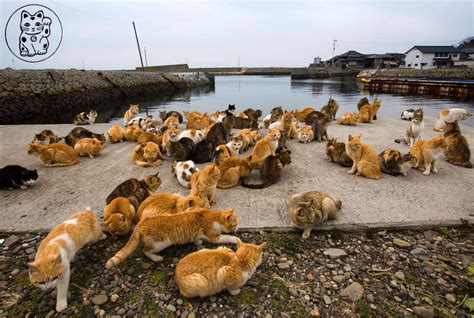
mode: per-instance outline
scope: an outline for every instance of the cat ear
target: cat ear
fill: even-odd
[[[24,9],[21,14],[22,18],[23,19],[27,18],[30,14],[26,11]]]
[[[233,214],[235,210],[235,208],[230,208],[232,209],[227,210],[228,213]]]
[[[262,244],[258,245],[258,249],[261,251],[267,246],[267,242],[263,242]]]
[[[61,254],[58,254],[58,255],[55,260],[53,265],[54,267],[58,266],[62,264],[62,258]]]
[[[237,248],[239,249],[243,244],[243,243],[238,237],[237,239]]]
[[[352,135],[349,135],[348,138],[349,141],[353,140],[353,139]]]
[[[39,18],[43,18],[44,14],[42,10],[39,11],[34,15]]]
[[[39,270],[37,266],[33,263],[27,263],[29,270],[30,273],[33,274],[37,272],[39,272]]]

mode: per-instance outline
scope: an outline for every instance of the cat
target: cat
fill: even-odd
[[[137,212],[137,218],[139,222],[147,218],[162,215],[176,214],[201,208],[203,208],[204,203],[200,197],[193,195],[183,196],[173,193],[160,193],[156,194],[153,194],[143,201]]]
[[[228,290],[231,295],[236,295],[240,292],[240,288],[246,284],[261,263],[263,258],[263,253],[266,243],[258,245],[243,243],[237,238],[237,251],[235,252],[226,247],[220,247],[216,249],[202,249],[198,251],[187,255],[177,263],[175,273],[175,281],[182,295],[189,298],[196,297],[204,297],[216,294],[224,290]]]
[[[142,241],[144,254],[154,262],[160,261],[164,258],[155,254],[168,247],[177,244],[184,244],[193,242],[197,245],[201,245],[203,241],[208,241],[216,244],[231,243],[236,244],[238,239],[234,236],[221,234],[237,231],[238,218],[233,214],[235,209],[224,211],[201,209],[172,215],[164,215],[147,218],[139,222],[135,228],[127,244],[111,258],[106,262],[106,268],[109,269],[125,260],[138,246]]]
[[[106,203],[107,205],[111,203],[111,201],[118,197],[122,197],[127,198],[137,211],[141,203],[149,196],[153,194],[161,186],[162,182],[159,177],[159,173],[148,175],[141,180],[133,178],[126,180],[117,186],[115,188],[109,195],[106,199]]]
[[[60,138],[56,135],[50,130],[46,129],[47,130],[42,130],[39,134],[35,134],[32,142],[39,143],[45,146],[55,143],[57,143],[64,138]]]
[[[258,119],[262,116],[262,111],[259,109],[253,110],[255,109],[249,108],[245,110],[244,113],[249,119],[251,121],[257,121],[258,123]]]
[[[251,120],[248,118],[234,117],[234,122],[232,126],[233,129],[244,129],[254,127],[256,122],[258,127],[258,125],[257,121],[253,120]]]
[[[232,157],[232,153],[228,146],[226,145],[220,145],[215,149],[213,161],[217,165],[219,166],[223,161],[231,157]]]
[[[364,97],[360,99],[357,106],[358,111],[360,111],[361,108],[366,105],[369,105],[370,103],[367,97]]]
[[[217,202],[216,189],[217,183],[220,177],[220,171],[218,167],[213,163],[208,165],[200,171],[195,173],[191,177],[191,194],[200,197],[204,202],[204,207],[209,208]]]
[[[227,109],[226,112],[228,112],[233,115],[235,115],[236,109],[235,104],[229,104]]]
[[[159,145],[162,145],[163,136],[158,136],[157,134],[151,131],[146,131],[142,133],[141,132],[140,136],[137,141],[138,144],[149,142],[153,142]]]
[[[434,131],[438,131],[442,132],[446,123],[451,123],[451,122],[463,120],[467,118],[472,116],[468,110],[461,108],[453,108],[449,109],[444,109],[440,112],[439,117],[433,129]]]
[[[92,159],[96,156],[98,156],[100,152],[103,148],[103,143],[101,142],[96,138],[82,138],[75,144],[74,148],[78,154],[80,156],[85,157],[87,156]]]
[[[165,152],[168,157],[172,156],[171,155],[171,142],[177,142],[179,138],[180,130],[173,126],[171,127],[170,127],[164,132],[162,140],[162,148]]]
[[[206,134],[206,140],[211,143],[213,149],[222,144],[226,144],[228,141],[228,136],[229,132],[225,127],[223,123],[214,123],[209,129]]]
[[[311,126],[305,125],[298,130],[297,139],[297,141],[303,143],[308,143],[314,140],[314,133]]]
[[[412,119],[410,124],[407,129],[406,134],[406,135],[403,140],[410,148],[413,145],[416,140],[420,140],[421,138],[421,133],[424,127],[423,116],[423,111],[420,107],[419,109],[415,110],[413,114],[413,119]],[[395,139],[395,142],[400,143],[402,139]]]
[[[103,211],[104,223],[105,228],[111,235],[116,236],[120,236],[128,234],[132,228],[133,225],[136,220],[136,210],[134,206],[128,198],[122,197],[117,197],[112,200],[105,206]]]
[[[262,121],[262,128],[268,129],[271,123],[270,120],[271,122],[271,114],[270,114],[266,116],[265,116]]]
[[[338,124],[345,125],[356,126],[358,121],[359,121],[359,113],[355,113],[347,112],[340,116],[338,120],[337,121]]]
[[[214,149],[212,145],[207,139],[204,139],[194,146],[192,160],[196,163],[201,163],[210,162],[213,160],[214,156]]]
[[[19,43],[20,55],[32,57],[36,55],[42,55],[46,54],[49,47],[49,42],[48,38],[50,35],[50,30],[52,22],[50,18],[45,16],[42,10],[32,14],[24,10],[21,13],[20,29],[22,31],[19,38]]]
[[[135,127],[133,126],[128,126],[125,130],[125,140],[131,142],[137,142],[140,137],[145,131],[144,129]]]
[[[339,106],[337,102],[333,99],[330,98],[327,104],[328,105],[323,106],[321,110],[321,112],[327,115],[331,121],[334,120],[336,120],[336,114],[339,108]]]
[[[289,215],[293,226],[303,230],[302,239],[308,239],[311,233],[312,228],[317,224],[321,224],[328,220],[335,220],[338,216],[338,212],[341,208],[342,204],[340,200],[334,198],[323,192],[315,191],[310,191],[310,192],[294,194],[291,198],[289,206]]]
[[[174,161],[171,166],[171,170],[174,175],[176,175],[179,184],[185,188],[190,189],[191,187],[191,175],[199,171],[200,170],[196,167],[194,162],[190,160],[187,161]]]
[[[294,117],[292,112],[286,112],[282,117],[280,130],[281,128],[281,134],[284,135],[285,139],[287,140],[296,138],[297,132],[296,127],[294,121]]]
[[[217,111],[213,111],[210,115],[212,120],[217,123],[218,122],[222,122],[223,118],[227,115],[226,114],[225,112]]]
[[[171,116],[164,121],[164,126],[169,127],[167,128],[173,127],[178,128],[179,126],[179,119],[177,117]]]
[[[30,186],[33,186],[38,178],[37,170],[28,170],[28,169],[18,165],[9,165],[0,169],[0,189],[7,189],[9,190],[17,188],[26,189]]]
[[[363,123],[372,123],[374,119],[375,121],[377,118],[377,113],[381,106],[381,102],[379,99],[375,99],[371,104],[362,106],[359,111],[359,121]]]
[[[185,117],[187,121],[188,120],[192,117],[195,116],[200,116],[198,117],[202,116],[203,113],[198,111],[190,111],[192,112],[187,111],[183,111],[184,117],[184,119]]]
[[[226,145],[230,151],[231,152],[231,156],[238,156],[243,145],[242,137],[238,136],[234,136]]]
[[[143,117],[139,116],[131,119],[130,120],[127,124],[126,126],[128,127],[131,126],[138,128],[143,128],[143,127],[145,120]]]
[[[273,108],[270,114],[270,124],[279,121],[281,121],[282,116],[284,115],[284,111],[280,105],[279,107],[277,107]]]
[[[236,118],[233,114],[229,113],[226,113],[226,115],[222,120],[222,124],[224,128],[227,133],[226,138],[226,140],[234,127],[235,126]]]
[[[327,129],[331,121],[330,117],[327,116],[321,113],[321,116],[319,116],[311,123],[311,127],[313,131],[314,135],[314,139],[318,141],[319,142],[321,142],[324,136],[327,140],[329,140],[327,132]]]
[[[143,129],[149,131],[149,129],[154,128],[156,128],[155,129],[159,127],[159,123],[152,115],[148,115],[145,119],[143,123]]]
[[[137,117],[139,114],[139,105],[137,104],[130,104],[130,108],[124,113],[124,126],[128,126],[127,125],[130,120],[131,119]]]
[[[372,179],[380,179],[381,175],[381,168],[379,159],[377,154],[373,148],[370,145],[361,143],[361,135],[357,136],[348,135],[348,141],[345,146],[347,154],[353,161],[352,169],[348,173],[366,177]]]
[[[319,111],[314,111],[312,112],[307,114],[304,120],[304,123],[307,125],[311,125],[314,121],[319,119],[325,117],[329,119],[330,118],[323,113]]]
[[[402,175],[407,176],[409,170],[417,165],[417,158],[410,154],[410,153],[403,155],[397,150],[389,148],[380,153],[379,156],[381,164],[381,168],[382,172],[395,176]]]
[[[132,159],[133,163],[139,166],[144,167],[156,167],[161,165],[164,159],[161,154],[159,146],[155,143],[150,141],[142,144],[138,144],[134,149],[132,153]]]
[[[187,130],[182,131],[179,136],[179,139],[184,138],[188,138],[190,139],[196,144],[203,140],[204,139],[204,135],[202,131],[200,130],[191,129],[187,129]]]
[[[45,146],[37,143],[29,144],[27,151],[29,155],[38,155],[45,167],[63,167],[75,165],[79,162],[79,157],[76,151],[71,147],[67,145],[63,144],[56,143]]]
[[[451,164],[468,168],[472,168],[472,164],[470,161],[471,154],[468,142],[466,138],[462,134],[457,121],[451,123],[446,123],[444,129],[443,137],[445,138],[447,145],[445,152],[446,160]]]
[[[240,137],[242,141],[242,146],[240,150],[240,153],[247,151],[249,147],[254,146],[261,136],[260,131],[256,130],[246,129],[241,129],[234,134],[234,137]],[[220,148],[218,146],[216,149],[217,152],[217,148]]]
[[[410,153],[417,158],[418,162],[416,168],[420,169],[424,169],[423,175],[429,175],[431,171],[438,172],[437,167],[437,162],[447,147],[447,142],[441,135],[433,137],[431,140],[417,140],[414,144],[410,149]]]
[[[83,112],[80,113],[74,117],[73,122],[74,125],[90,125],[94,124],[95,121],[97,116],[97,112],[94,110],[90,110],[89,113]]]
[[[346,152],[346,147],[344,142],[337,142],[337,139],[333,138],[333,139],[329,140],[326,146],[326,153],[329,158],[331,162],[335,162],[344,167],[352,167],[353,163],[353,161],[348,155]]]
[[[194,144],[193,140],[189,139],[191,138],[184,137],[176,141],[171,141],[170,144],[170,156],[175,159],[173,160],[180,161],[185,161],[193,158]]]
[[[280,180],[281,176],[284,166],[291,163],[291,151],[283,147],[279,147],[277,150],[275,155],[271,155],[267,156],[260,167],[260,175],[263,182],[259,184],[254,184],[248,183],[244,180],[241,181],[242,186],[252,189],[263,189],[275,184]],[[251,158],[248,159],[251,160]]]
[[[102,142],[104,143],[106,142],[106,138],[104,134],[93,133],[93,132],[86,129],[82,127],[77,127],[73,129],[72,129],[66,137],[64,137],[66,144],[72,147],[74,147],[77,141],[78,141],[83,138],[96,138]]]
[[[279,130],[275,129],[270,129],[265,137],[260,140],[256,143],[252,153],[252,157],[251,162],[252,167],[257,168],[263,163],[267,156],[274,155],[278,147],[279,141],[281,135]]]
[[[75,213],[65,221],[57,226],[43,239],[38,248],[34,261],[27,264],[29,271],[29,278],[32,284],[44,291],[57,287],[56,306],[56,311],[60,312],[67,308],[67,297],[70,274],[70,264],[74,257],[77,251],[86,245],[107,238],[101,230],[95,215],[88,207],[85,211]]]
[[[121,142],[125,140],[125,129],[120,126],[121,125],[115,124],[108,130],[107,134],[111,143],[116,143]]]
[[[413,117],[413,114],[415,111],[416,110],[411,108],[406,110],[401,113],[401,118],[402,120],[406,120],[411,121]]]
[[[219,180],[217,184],[217,188],[224,189],[231,188],[238,185],[240,179],[248,176],[252,173],[252,169],[248,158],[231,157],[225,160],[219,165],[220,175]]]
[[[203,114],[198,115],[200,114],[191,115],[186,125],[186,129],[190,129],[201,130],[205,129],[215,122],[214,121],[207,113],[201,113]]]
[[[301,110],[296,110],[292,112],[294,112],[294,116],[297,121],[303,122],[308,114],[312,113],[313,112],[317,110],[311,107],[307,107]]]
[[[178,118],[179,123],[183,123],[183,115],[180,113],[176,111],[167,111],[169,112],[164,111],[160,111],[159,115],[163,122],[167,120],[166,119],[172,116]]]

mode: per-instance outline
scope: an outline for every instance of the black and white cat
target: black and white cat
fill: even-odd
[[[9,190],[17,188],[25,189],[29,186],[31,186],[35,183],[38,178],[37,170],[29,170],[23,167],[16,165],[9,165],[0,169],[0,189],[9,189]]]

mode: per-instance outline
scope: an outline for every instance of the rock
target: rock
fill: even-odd
[[[331,304],[331,300],[329,296],[328,295],[324,295],[323,298],[324,301],[326,305],[327,305]]]
[[[289,288],[288,290],[290,294],[291,295],[297,297],[298,295],[298,294],[297,290],[293,288]]]
[[[5,240],[3,244],[5,247],[9,247],[14,244],[18,242],[19,240],[20,242],[20,237],[19,237],[15,235],[12,235],[5,239]]]
[[[426,257],[430,256],[431,253],[425,249],[420,247],[419,247],[412,249],[410,252],[410,254],[418,257]]]
[[[426,318],[433,318],[434,316],[434,312],[433,308],[429,307],[423,307],[419,306],[413,308],[413,312],[419,317]]]
[[[265,317],[266,318],[272,318],[274,317],[270,314],[266,314]]]
[[[393,275],[396,277],[401,280],[405,280],[405,276],[403,272],[399,271],[398,271]]]
[[[193,312],[189,313],[190,314],[186,317],[189,318],[196,318],[196,314]]]
[[[445,297],[448,302],[454,304],[456,303],[456,297],[454,295],[450,294],[446,294],[446,296]]]
[[[319,309],[316,307],[310,311],[310,316],[315,317],[319,317],[320,315]]]
[[[350,285],[342,290],[340,294],[341,297],[350,299],[354,302],[358,300],[363,296],[364,290],[363,286],[359,283],[355,282]]]
[[[291,318],[291,316],[289,314],[285,312],[281,312],[281,314],[280,314],[282,318]]]
[[[348,264],[347,264],[343,267],[344,271],[349,272],[352,270],[351,266]]]
[[[326,249],[323,253],[324,255],[328,256],[332,259],[333,259],[345,256],[347,255],[346,251],[342,249],[334,248],[328,248],[330,249]]]
[[[125,315],[126,311],[124,308],[119,308],[116,313],[121,316]]]
[[[450,288],[450,284],[443,278],[441,277],[437,279],[437,283],[442,286],[446,288]]]
[[[108,297],[105,295],[104,294],[100,294],[93,297],[91,301],[96,305],[100,305],[99,306],[104,304],[108,301]]]
[[[314,279],[314,277],[312,273],[308,273],[306,276],[307,280],[309,281],[313,281]]]
[[[290,264],[286,262],[282,263],[277,264],[277,267],[280,269],[285,270],[290,268]]]
[[[408,242],[404,240],[398,238],[394,238],[393,240],[393,244],[397,246],[398,247],[403,248],[407,248],[411,246],[412,245]]]
[[[111,302],[114,303],[118,301],[119,297],[119,295],[117,294],[112,294],[111,297]]]
[[[363,245],[362,247],[363,251],[367,253],[370,252],[371,248],[367,245]]]
[[[371,294],[367,294],[366,297],[367,302],[372,303],[376,300],[375,299],[374,295],[370,293]]]
[[[15,276],[19,274],[20,273],[20,269],[17,268],[15,269],[11,272],[12,277],[13,276]]]
[[[170,304],[166,306],[166,309],[172,312],[176,312],[176,307],[174,305]]]
[[[333,277],[333,279],[336,283],[340,284],[341,283],[345,280],[345,277],[342,275],[337,275]]]
[[[177,304],[179,305],[183,305],[184,301],[182,299],[178,298],[176,301]]]

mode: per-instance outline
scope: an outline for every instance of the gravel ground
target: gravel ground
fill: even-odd
[[[237,297],[224,292],[204,299],[186,299],[180,295],[173,278],[175,263],[187,254],[195,250],[192,244],[168,248],[162,253],[165,261],[154,264],[138,251],[124,263],[110,271],[104,268],[105,261],[124,245],[126,239],[115,240],[111,238],[80,250],[73,263],[67,310],[60,315],[79,317],[104,316],[219,317],[308,317],[313,316],[354,317],[397,317],[406,316],[435,317],[470,317],[468,304],[474,302],[474,256],[474,226],[465,224],[462,228],[441,228],[423,231],[347,233],[339,231],[315,232],[307,242],[300,239],[300,233],[239,233],[240,238],[248,242],[268,242],[269,246],[265,254],[263,263]],[[20,317],[27,316],[51,317],[56,315],[54,309],[56,292],[43,293],[29,284],[26,262],[34,259],[37,246],[45,234],[29,233],[23,234],[0,234],[0,316]]]

